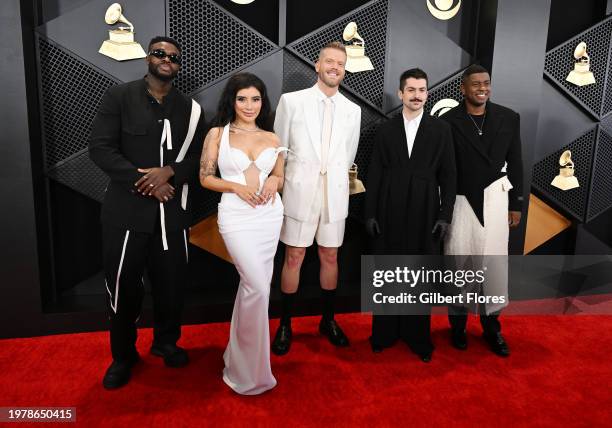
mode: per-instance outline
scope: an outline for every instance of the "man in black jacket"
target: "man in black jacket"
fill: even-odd
[[[369,166],[365,206],[366,228],[372,239],[372,250],[373,254],[420,255],[435,255],[441,253],[441,242],[452,219],[456,184],[456,172],[451,133],[447,124],[423,111],[427,96],[427,74],[418,68],[405,71],[400,78],[398,95],[403,104],[403,111],[380,127],[375,138],[373,153]],[[398,339],[403,339],[424,362],[430,362],[434,348],[430,336],[430,307],[426,305],[413,305],[414,315],[373,315],[371,345],[374,352],[379,352],[390,346]]]
[[[120,387],[129,381],[132,366],[140,359],[135,346],[137,333],[135,324],[140,314],[144,294],[143,273],[147,269],[151,282],[154,307],[154,338],[150,353],[164,358],[166,366],[179,367],[188,363],[187,353],[175,344],[179,339],[184,286],[186,281],[188,254],[188,228],[192,221],[187,206],[188,184],[197,181],[199,155],[205,128],[200,106],[173,87],[172,81],[181,68],[180,45],[169,37],[156,37],[150,41],[147,58],[148,72],[143,79],[109,88],[102,100],[89,137],[89,151],[92,161],[110,177],[102,208],[103,249],[105,281],[109,297],[110,338],[113,361],[102,380],[107,389]]]
[[[517,113],[507,108],[489,101],[491,90],[491,80],[488,71],[479,65],[472,65],[463,72],[461,87],[464,101],[441,117],[451,125],[457,164],[457,195],[453,219],[445,245],[445,253],[455,255],[494,256],[483,259],[488,270],[485,281],[480,292],[488,296],[506,296],[505,303],[494,303],[470,307],[479,312],[485,339],[494,353],[504,357],[509,355],[509,349],[501,333],[501,325],[498,318],[500,310],[507,304],[508,290],[507,262],[509,227],[516,227],[521,220],[522,196],[522,169],[520,127],[520,119]],[[467,349],[466,323],[467,319],[467,306],[449,306],[449,318],[451,326],[451,343],[458,349]]]

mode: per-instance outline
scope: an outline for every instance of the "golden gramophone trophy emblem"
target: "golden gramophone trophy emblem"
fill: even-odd
[[[113,25],[119,22],[129,25],[129,27],[118,27],[117,29],[109,30],[109,39],[104,41],[98,52],[119,61],[143,58],[147,56],[141,45],[134,40],[134,26],[122,15],[122,6],[118,3],[113,3],[107,10],[105,16],[105,22],[109,25]]]
[[[571,158],[571,151],[566,149],[562,154],[559,160],[559,163],[561,167],[559,171],[559,175],[556,176],[551,183],[551,185],[565,191],[568,190],[579,187],[578,179],[574,175],[574,164]]]
[[[574,69],[569,74],[565,80],[578,86],[583,86],[596,83],[593,73],[590,70],[590,59],[586,51],[587,46],[585,42],[580,42],[574,52],[574,57],[577,61],[574,65]]]
[[[347,61],[344,68],[351,73],[355,73],[364,71],[373,70],[374,68],[370,59],[365,54],[365,44],[364,40],[357,32],[357,24],[354,22],[350,22],[345,28],[343,32],[343,39],[347,42],[354,40],[353,44],[345,45],[347,56]]]
[[[349,170],[349,195],[357,194],[362,193],[366,191],[365,187],[362,182],[358,177],[358,167],[354,162]]]

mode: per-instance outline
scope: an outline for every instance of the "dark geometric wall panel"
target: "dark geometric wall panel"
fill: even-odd
[[[570,101],[566,95],[562,92],[547,79],[543,79],[541,91],[542,96],[540,105],[546,108],[540,108],[538,119],[538,123],[537,144],[534,144],[534,161],[537,161],[547,156],[592,129],[597,124],[592,115],[588,113],[576,103]]]
[[[597,128],[595,127],[584,135],[552,154],[541,160],[534,165],[533,171],[532,186],[554,201],[577,219],[583,222],[586,216],[586,207],[590,184],[590,174],[597,134]],[[559,172],[559,158],[562,152],[569,149],[572,154],[572,159],[575,165],[575,174],[578,179],[580,187],[573,189],[564,191],[554,187],[550,184],[555,177]]]
[[[428,98],[425,104],[424,111],[429,115],[433,106],[442,99],[452,99],[460,103],[463,98],[463,96],[460,90],[461,78],[463,71],[462,70],[429,90]]]
[[[99,202],[102,202],[105,189],[109,182],[108,176],[93,163],[90,159],[87,148],[54,166],[48,170],[47,175],[51,178]]]
[[[101,99],[106,89],[118,83],[60,47],[39,36],[38,41],[40,55],[43,125],[45,140],[45,157],[46,169],[76,153],[86,148],[92,122]]]
[[[609,133],[600,126],[599,133],[593,165],[592,182],[588,205],[587,221],[591,220],[612,206],[612,138]]]
[[[313,86],[318,79],[313,66],[307,64],[302,60],[287,51],[283,51],[283,80],[282,93],[293,92]]]
[[[181,72],[175,82],[176,86],[186,93],[190,93],[213,82],[236,69],[240,68],[277,49],[276,45],[221,8],[210,0],[168,0],[168,8],[169,22],[168,34],[182,43],[184,60]]]
[[[600,118],[612,110],[612,92],[606,88],[606,77],[610,68],[610,45],[612,30],[612,17],[605,20],[548,52],[545,61],[545,74],[571,97],[580,104],[596,118]],[[573,70],[575,61],[573,54],[576,47],[583,40],[587,45],[587,52],[590,57],[590,69],[594,75],[596,83],[580,87],[566,81],[567,76]],[[608,87],[612,82],[607,82]]]
[[[603,97],[604,97],[603,102],[601,114],[602,118],[609,115],[610,112],[612,112],[612,81],[610,81],[609,73],[612,71],[612,42],[611,40],[610,49],[610,53],[608,59],[608,64],[607,73],[608,77],[606,81],[606,85]]]
[[[357,95],[368,101],[374,106],[382,109],[384,83],[387,22],[388,0],[375,0],[332,22],[312,33],[290,44],[287,48],[309,62],[314,63],[318,57],[319,50],[328,42],[336,40],[348,44],[342,40],[343,31],[347,24],[354,20],[358,26],[357,32],[365,39],[365,55],[369,57],[375,70],[353,73],[347,71],[343,84]]]

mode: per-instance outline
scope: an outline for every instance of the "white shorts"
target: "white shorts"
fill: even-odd
[[[334,222],[329,222],[327,202],[327,175],[319,177],[319,193],[311,207],[310,217],[316,217],[316,220],[309,222],[303,222],[285,215],[284,218],[280,236],[280,240],[287,245],[295,247],[308,247],[312,245],[315,238],[319,246],[334,248],[342,246],[345,229],[345,219]]]

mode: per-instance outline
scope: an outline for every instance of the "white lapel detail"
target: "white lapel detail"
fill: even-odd
[[[311,142],[319,160],[321,159],[321,125],[320,121],[318,100],[317,93],[317,89],[313,87],[309,93],[309,97],[303,101],[304,115],[306,122],[306,126],[310,135]]]
[[[343,97],[339,92],[335,102],[334,118],[332,126],[331,141],[330,139],[329,157],[331,160],[332,156],[341,144],[342,138],[341,128],[346,118],[346,115],[348,112],[346,108],[347,106]]]

